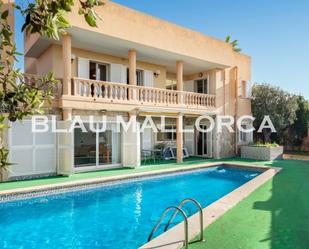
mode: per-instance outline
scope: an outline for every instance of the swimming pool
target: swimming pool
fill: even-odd
[[[189,197],[196,199],[205,207],[257,176],[261,171],[239,169],[219,166],[210,168],[169,175],[142,178],[87,190],[66,193],[11,202],[0,203],[0,248],[24,248],[28,249],[41,248],[47,249],[56,248],[78,248],[82,249],[91,248],[135,249],[144,244],[149,233],[163,211],[167,206],[176,205],[183,199]],[[194,206],[187,205],[186,210],[189,215],[197,211]]]

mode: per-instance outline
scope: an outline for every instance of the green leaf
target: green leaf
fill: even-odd
[[[86,21],[89,25],[89,26],[93,27],[97,27],[96,20],[93,15],[92,15],[89,13],[85,15],[85,19]]]
[[[227,43],[231,42],[230,41],[231,36],[229,35],[227,35],[225,39],[225,42]]]
[[[25,28],[30,24],[31,20],[31,16],[29,13],[26,17],[25,22],[22,27],[21,31],[24,32]]]
[[[6,20],[9,14],[9,10],[4,11],[1,15],[1,18],[5,20],[5,18]]]

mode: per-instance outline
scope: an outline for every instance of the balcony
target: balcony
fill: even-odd
[[[158,88],[140,86],[136,86],[124,84],[77,78],[73,78],[72,96],[82,99],[107,103],[136,105],[164,107],[172,107],[176,108],[178,107],[209,110],[215,108],[215,102],[216,98],[215,95],[203,94],[191,92],[169,90]]]
[[[157,88],[140,86],[136,86],[125,84],[93,80],[77,78],[73,78],[72,83],[71,94],[67,95],[63,95],[61,78],[59,84],[54,90],[54,94],[57,101],[56,106],[63,108],[67,108],[95,110],[101,110],[106,108],[113,109],[112,106],[117,106],[122,108],[115,108],[118,110],[128,111],[127,109],[139,107],[143,106],[148,107],[180,109],[184,109],[188,111],[194,110],[203,111],[214,111],[216,106],[216,96],[214,95],[182,91],[169,90],[161,88]],[[25,81],[33,86],[40,86],[41,77],[37,75],[24,74]],[[102,104],[106,104],[103,109]]]

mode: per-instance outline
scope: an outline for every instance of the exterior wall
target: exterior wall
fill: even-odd
[[[252,113],[251,108],[251,99],[245,98],[239,98],[238,101],[238,116],[249,115]]]
[[[62,71],[62,55],[61,50],[59,54],[54,48],[54,45],[50,45],[38,58],[25,57],[25,72],[31,74],[45,75],[46,74],[50,72],[54,72],[55,77],[58,78],[62,77],[62,73],[60,75],[59,71],[61,70]]]
[[[59,45],[51,45],[38,59],[29,58],[29,56],[26,60],[26,73],[45,74],[53,70],[56,78],[62,78],[63,72],[62,51],[62,47]],[[72,77],[77,77],[78,75],[77,67],[78,69],[77,60],[78,57],[85,58],[95,61],[100,62],[121,64],[128,67],[128,59],[106,54],[102,54],[80,49],[76,48],[72,48],[72,52],[76,57],[72,64]],[[158,70],[160,71],[160,75],[156,78],[154,78],[154,87],[161,88],[165,88],[166,76],[166,69],[164,66],[151,64],[146,62],[137,61],[137,69],[149,70],[154,72]]]
[[[239,57],[248,57],[244,55],[237,56],[232,50],[231,46],[223,41],[205,35],[179,26],[143,13],[134,10],[110,1],[106,5],[96,11],[105,19],[98,22],[99,29],[89,27],[84,21],[82,17],[77,14],[78,10],[77,6],[69,16],[73,27],[78,27],[85,30],[96,32],[113,37],[134,42],[143,45],[165,50],[174,53],[196,58],[207,61],[211,61],[220,64],[233,66]]]
[[[225,127],[222,129],[222,133],[215,133],[213,137],[214,151],[213,157],[216,159],[225,158],[227,158],[235,156],[235,135],[234,133],[230,133]]]

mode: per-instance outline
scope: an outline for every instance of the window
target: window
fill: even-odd
[[[243,132],[244,131],[239,131],[239,141],[242,142],[247,142],[247,133]],[[242,128],[245,129],[248,127],[245,125],[241,125]]]
[[[137,85],[140,86],[144,85],[143,78],[143,71],[141,70],[136,70],[136,73]]]
[[[239,131],[239,142],[242,143],[248,143],[253,142],[253,131],[249,132],[245,132]],[[243,124],[240,126],[244,129],[249,129],[253,127],[253,124],[250,124],[246,123],[248,124]]]
[[[136,72],[136,82],[137,86],[143,86],[144,84],[144,78],[143,76],[144,74],[143,70],[137,69]],[[129,70],[127,67],[127,84],[129,84]]]
[[[110,65],[101,63],[93,62],[91,60],[89,67],[89,73],[90,79],[95,80],[105,81],[109,81],[109,66]]]
[[[166,82],[166,89],[171,90],[177,90],[177,87],[176,80],[167,79]]]
[[[74,163],[76,168],[79,168],[91,166],[96,167],[104,165],[108,165],[120,163],[120,154],[119,154],[121,142],[121,134],[114,131],[114,125],[108,125],[106,131],[102,132],[94,132],[90,130],[89,124],[85,124],[85,128],[87,129],[87,132],[82,132],[81,128],[74,128]],[[98,123],[94,125],[99,129],[101,128],[101,124]]]
[[[177,86],[175,85],[169,85],[165,87],[167,88],[165,89],[170,90],[177,90]]]
[[[176,139],[176,125],[166,125],[165,127],[165,131],[159,131],[157,134],[157,141],[175,141]]]
[[[196,81],[195,80],[196,88],[196,92],[199,93],[207,94],[208,92],[208,83],[207,79],[201,79]]]

